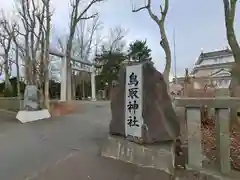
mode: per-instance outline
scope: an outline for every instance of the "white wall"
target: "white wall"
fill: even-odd
[[[223,68],[214,68],[214,67],[210,69],[201,69],[196,71],[193,75],[196,77],[208,76],[217,71],[221,70]]]
[[[218,85],[217,86],[217,88],[229,88],[230,82],[232,81],[228,80],[221,79],[219,80],[214,80],[213,83],[214,84]]]
[[[220,57],[220,58],[218,57],[210,59],[203,60],[198,66],[205,65],[218,64],[223,63],[234,62],[234,60],[233,56],[228,56],[226,57]]]
[[[194,82],[193,85],[194,89],[201,89],[201,84],[198,82]]]

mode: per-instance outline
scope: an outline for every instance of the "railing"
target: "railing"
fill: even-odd
[[[201,140],[202,140],[201,133],[201,118],[200,107],[203,105],[207,105],[207,107],[215,109],[215,116],[216,130],[217,154],[217,161],[219,165],[218,167],[221,173],[226,175],[231,173],[230,150],[230,108],[240,107],[240,98],[220,97],[222,98],[191,98],[185,97],[187,98],[175,98],[175,106],[186,107],[186,116],[188,139],[188,166],[194,168],[203,168],[203,150]]]

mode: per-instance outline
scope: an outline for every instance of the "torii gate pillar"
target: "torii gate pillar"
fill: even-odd
[[[62,58],[61,75],[61,84],[60,95],[60,99],[61,101],[65,101],[67,100],[66,95],[67,97],[67,64],[66,57],[64,57]]]
[[[92,100],[92,101],[96,101],[96,86],[95,77],[96,73],[95,75],[95,69],[93,65],[91,67],[91,90],[92,94],[91,92]]]
[[[64,58],[66,57],[62,58],[61,75],[61,86],[60,99],[61,101],[65,101],[67,100],[66,95],[67,97],[67,67],[66,58]],[[96,101],[96,86],[95,77],[96,73],[95,75],[95,69],[93,64],[91,67],[90,74],[91,72],[91,99],[92,101]]]

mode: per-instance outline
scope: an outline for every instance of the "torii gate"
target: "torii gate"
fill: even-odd
[[[61,75],[61,85],[60,100],[62,101],[66,101],[67,85],[67,65],[65,55],[64,53],[57,50],[51,49],[50,48],[49,54],[62,58]],[[71,60],[77,62],[81,63],[82,64],[90,66],[90,71],[87,69],[82,68],[76,69],[74,70],[90,72],[91,74],[91,92],[92,90],[91,97],[92,101],[96,101],[96,93],[95,76],[95,69],[94,64],[88,61],[84,61],[75,57],[71,57]],[[4,54],[0,53],[0,56],[4,56]]]
[[[67,85],[67,63],[66,58],[64,53],[57,50],[50,49],[49,53],[52,55],[57,56],[62,58],[61,75],[61,89],[60,96],[61,94],[60,100],[62,101],[66,101]],[[94,64],[88,61],[84,61],[75,57],[71,57],[71,60],[77,62],[78,62],[85,65],[90,66],[90,71],[88,69],[82,68],[75,69],[75,70],[82,71],[90,72],[91,73],[91,92],[92,90],[91,97],[92,101],[96,101],[96,93],[95,76],[95,69]]]

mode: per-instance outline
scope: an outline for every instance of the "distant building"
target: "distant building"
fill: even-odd
[[[210,85],[209,84],[213,85],[217,88],[228,88],[230,84],[231,80],[231,75],[230,71],[232,66],[234,62],[234,58],[231,51],[228,49],[224,49],[226,50],[222,50],[210,52],[201,52],[201,53],[198,58],[190,74],[191,77],[193,78],[194,88],[198,89],[203,88],[206,84]],[[180,77],[176,79],[179,84],[183,84],[184,81],[184,77]]]
[[[199,57],[191,73],[191,75],[195,78],[194,83],[195,81],[194,86],[195,88],[199,88],[203,85],[207,83],[209,84],[211,83],[214,85],[218,88],[228,88],[230,84],[231,80],[231,75],[230,71],[234,61],[234,58],[231,51],[229,49],[225,49],[225,50],[216,51],[204,53],[202,52]]]

